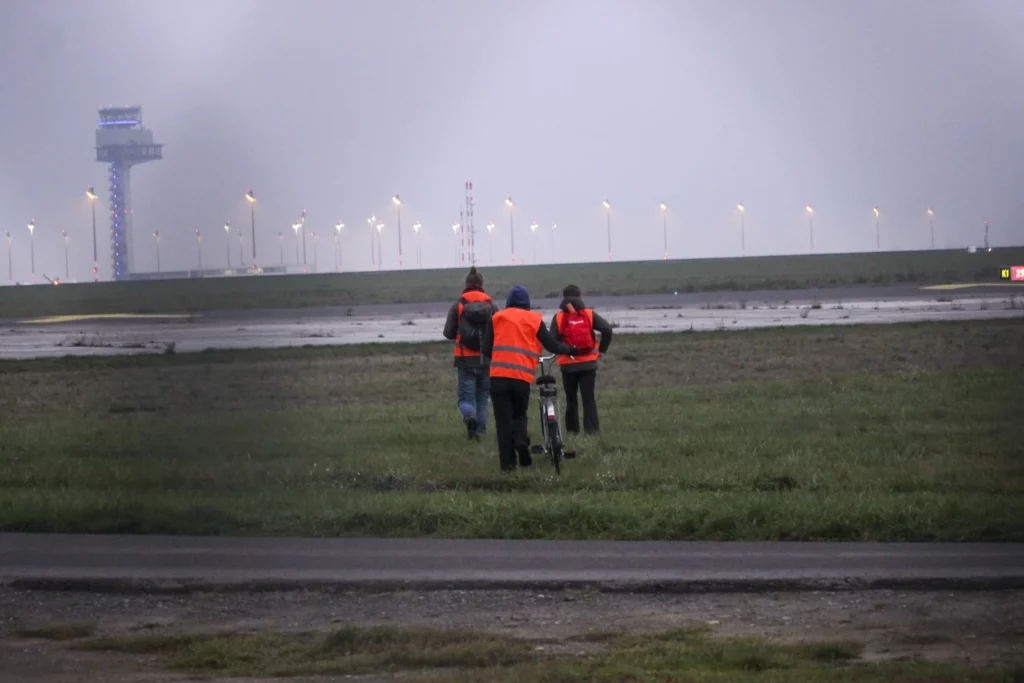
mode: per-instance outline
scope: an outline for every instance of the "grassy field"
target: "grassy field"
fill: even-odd
[[[580,455],[557,476],[543,463],[511,476],[500,474],[492,435],[480,444],[468,443],[454,404],[454,374],[447,345],[391,345],[0,362],[0,531],[41,531],[335,536],[350,535],[527,538],[703,539],[1024,540],[1024,444],[1020,424],[1020,388],[1024,379],[1024,327],[1016,320],[632,336],[615,342],[598,379],[604,434],[573,443]]]
[[[797,289],[848,285],[912,283],[929,284],[998,281],[998,267],[1024,262],[1024,248],[1008,248],[973,254],[960,250],[809,255],[520,267],[483,267],[490,292],[502,295],[513,284],[525,284],[535,297],[555,297],[568,282],[577,282],[591,295],[609,295],[728,290]],[[451,298],[463,282],[464,270],[413,270],[400,272],[300,275],[160,281],[86,283],[42,287],[0,287],[0,318],[31,316],[112,313],[157,313],[235,309],[274,308],[443,301]]]
[[[798,680],[825,683],[889,682],[920,683],[1000,683],[1018,681],[1024,672],[1019,665],[971,666],[964,664],[913,662],[864,663],[860,645],[849,642],[780,643],[760,637],[712,637],[705,628],[687,627],[646,634],[592,632],[565,639],[528,639],[470,631],[411,628],[344,626],[326,633],[279,633],[149,635],[91,637],[86,632],[65,646],[79,650],[155,658],[159,668],[200,676],[236,677],[353,676],[379,676],[413,682],[524,683],[601,681],[763,683]],[[30,638],[47,637],[37,632],[21,634]]]

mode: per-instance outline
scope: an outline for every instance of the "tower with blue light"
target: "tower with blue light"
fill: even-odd
[[[97,161],[110,164],[109,179],[111,222],[111,250],[112,274],[115,280],[127,280],[131,272],[132,242],[133,238],[130,169],[134,165],[162,158],[162,145],[154,143],[152,131],[143,128],[141,106],[113,107],[100,109],[96,138]]]

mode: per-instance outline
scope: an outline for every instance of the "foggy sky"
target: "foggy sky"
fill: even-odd
[[[92,183],[100,195],[101,278],[109,279],[107,170],[92,150],[99,106],[142,104],[145,124],[165,146],[163,160],[134,167],[135,271],[156,269],[152,231],[160,231],[164,270],[196,266],[195,228],[203,232],[204,265],[224,265],[224,220],[248,228],[247,187],[257,195],[257,261],[276,265],[282,231],[286,263],[296,260],[292,222],[306,209],[308,230],[320,234],[319,270],[333,270],[333,224],[342,219],[345,270],[370,268],[369,214],[382,218],[385,268],[398,267],[393,194],[401,195],[404,262],[415,263],[413,222],[420,221],[424,266],[451,266],[454,256],[452,227],[464,205],[463,182],[473,181],[479,261],[489,263],[485,224],[494,220],[494,261],[510,263],[509,215],[502,199],[514,198],[517,257],[549,263],[553,221],[558,260],[607,260],[604,196],[611,202],[614,259],[662,258],[661,201],[669,205],[669,251],[673,258],[740,254],[739,202],[744,202],[747,255],[808,252],[807,203],[814,206],[815,251],[863,251],[875,249],[874,205],[881,211],[882,249],[927,248],[929,240],[928,206],[935,209],[936,247],[981,244],[986,219],[993,246],[1024,243],[1024,3],[1017,0],[663,0],[371,1],[317,0],[8,0],[0,11],[0,228],[14,235],[15,279],[28,280],[29,220],[35,218],[37,272],[64,276],[63,227],[71,233],[71,279],[91,278],[91,221],[84,189]],[[0,281],[7,283],[5,240]]]

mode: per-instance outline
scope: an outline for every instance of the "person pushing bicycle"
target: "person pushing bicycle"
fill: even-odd
[[[580,349],[555,339],[544,324],[542,313],[531,311],[529,292],[524,286],[516,285],[508,292],[505,309],[493,315],[485,333],[480,353],[490,364],[490,390],[501,471],[506,472],[515,471],[517,464],[523,468],[532,465],[527,415],[530,393],[537,366],[543,348],[552,353],[573,356],[590,349]]]

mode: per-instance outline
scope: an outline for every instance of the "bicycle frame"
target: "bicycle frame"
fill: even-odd
[[[542,444],[538,450],[548,455],[557,473],[560,473],[560,463],[563,458],[570,459],[575,457],[575,453],[568,453],[563,450],[562,434],[557,397],[557,386],[555,377],[548,372],[549,365],[557,356],[552,355],[541,357],[539,362],[541,373],[535,382],[539,388],[540,398],[539,403]]]

